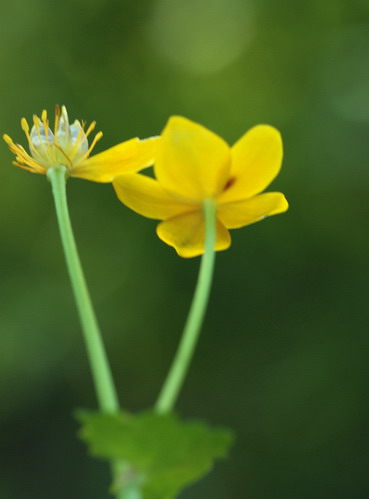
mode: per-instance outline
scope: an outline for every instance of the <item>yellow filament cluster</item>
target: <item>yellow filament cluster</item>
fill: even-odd
[[[67,120],[67,114],[64,105],[61,110],[58,104],[55,108],[54,135],[50,131],[47,110],[43,110],[40,118],[36,115],[33,116],[33,127],[31,132],[26,118],[21,118],[21,126],[27,138],[31,156],[20,144],[15,144],[7,134],[3,136],[11,151],[17,157],[13,164],[28,171],[36,173],[44,174],[49,167],[58,164],[62,164],[71,170],[87,158],[90,154],[98,141],[102,136],[102,132],[97,133],[87,151],[83,154],[76,157],[84,142],[94,129],[97,123],[94,120],[85,131],[86,123],[82,122],[80,129],[74,143],[70,139],[66,146],[63,147],[58,143],[57,134],[59,127],[61,116]],[[39,142],[36,146],[30,136],[36,132]]]

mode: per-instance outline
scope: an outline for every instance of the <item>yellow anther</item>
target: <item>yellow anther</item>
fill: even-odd
[[[13,145],[13,142],[11,138],[7,134],[3,134],[3,138],[5,142],[9,145]]]
[[[23,117],[21,120],[21,126],[23,130],[23,131],[28,132],[29,132],[29,126],[27,120]]]

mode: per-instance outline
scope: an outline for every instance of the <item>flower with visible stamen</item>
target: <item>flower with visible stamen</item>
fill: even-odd
[[[181,257],[193,257],[204,253],[205,230],[203,210],[205,200],[210,199],[215,202],[217,209],[216,217],[217,231],[215,245],[215,251],[226,250],[232,242],[228,229],[239,228],[287,210],[288,204],[283,194],[279,192],[261,193],[277,175],[281,167],[283,153],[281,136],[274,127],[267,125],[259,125],[252,128],[231,147],[221,138],[206,128],[183,117],[175,116],[169,119],[157,148],[154,168],[156,179],[139,174],[132,174],[118,177],[114,180],[113,185],[120,200],[129,207],[140,214],[150,218],[162,220],[157,227],[157,235],[167,244],[174,247]]]
[[[93,121],[85,131],[86,123],[76,120],[70,125],[66,108],[56,106],[55,113],[54,132],[50,128],[46,110],[42,110],[41,117],[33,115],[33,126],[31,131],[25,117],[21,121],[21,126],[27,137],[30,154],[19,144],[15,144],[7,134],[2,136],[16,158],[13,164],[32,173],[46,174],[48,168],[59,165],[66,167],[70,176],[98,182],[110,182],[118,175],[136,172],[153,164],[156,145],[160,137],[154,137],[142,140],[135,138],[123,142],[90,158],[90,154],[98,141],[102,136],[102,131],[96,134],[89,146],[88,138],[97,123]]]

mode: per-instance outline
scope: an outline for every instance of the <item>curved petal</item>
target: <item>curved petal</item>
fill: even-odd
[[[194,257],[204,253],[204,246],[205,232],[203,214],[199,211],[180,215],[160,223],[157,227],[157,234],[159,238],[169,245],[175,248],[179,256],[186,258]],[[231,243],[231,238],[228,231],[221,222],[217,221],[217,234],[215,246],[216,251],[228,249]]]
[[[281,167],[283,152],[282,140],[279,131],[273,127],[268,125],[259,125],[252,128],[242,137],[236,143],[231,149],[232,159],[231,173],[228,186],[220,196],[218,201],[223,202],[236,201],[251,197],[263,191],[272,181],[278,173]]]
[[[268,216],[284,212],[288,209],[288,203],[283,194],[278,192],[272,192],[254,196],[253,198],[242,201],[219,204],[217,210],[217,215],[220,221],[229,229],[238,228],[259,221]]]
[[[190,205],[179,202],[172,196],[166,192],[156,180],[140,174],[127,174],[116,178],[113,180],[113,186],[120,201],[136,212],[146,217],[161,220],[178,215],[178,214],[196,210],[196,205]]]
[[[170,118],[162,134],[162,139],[158,147],[155,163],[155,175],[164,188],[175,195],[180,199],[184,200],[201,201],[206,198],[211,198],[221,192],[228,179],[230,168],[230,149],[226,142],[218,136],[204,127],[183,117],[175,116]]]
[[[133,173],[138,171],[153,164],[155,155],[156,146],[161,137],[153,137],[143,140],[136,138],[126,141],[80,162],[76,166],[72,168],[71,176],[99,182],[111,182],[116,176],[128,173]]]

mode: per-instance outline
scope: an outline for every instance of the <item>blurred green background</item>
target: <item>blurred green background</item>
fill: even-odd
[[[183,114],[215,131],[232,143],[254,124],[267,122],[281,129],[285,146],[284,167],[271,189],[285,192],[291,211],[233,233],[231,250],[218,254],[214,290],[200,344],[177,408],[185,418],[199,418],[234,428],[238,436],[230,460],[219,463],[210,475],[181,494],[181,499],[209,498],[282,499],[369,498],[369,367],[368,303],[369,241],[369,5],[368,0],[279,0],[28,0],[1,1],[0,130],[25,145],[19,118],[65,103],[72,119],[96,120],[104,135],[97,152],[133,136],[158,135],[170,114]],[[75,407],[96,408],[96,401],[60,244],[49,185],[43,176],[31,175],[11,166],[11,156],[4,143],[1,148],[0,191],[0,400],[0,499],[107,499],[108,467],[87,457],[83,444],[76,437]],[[124,406],[139,411],[152,405],[174,353],[194,288],[199,259],[182,260],[155,236],[155,222],[136,215],[118,202],[111,187],[72,178],[68,185],[71,213],[80,251]]]

